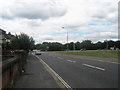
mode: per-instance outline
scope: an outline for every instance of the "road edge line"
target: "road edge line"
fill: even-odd
[[[73,90],[71,86],[66,83],[55,71],[48,65],[39,57],[35,55],[33,56],[37,57],[46,69],[52,76],[56,81],[56,77],[58,80],[59,81],[60,81],[62,85],[64,85],[65,88],[69,90]]]

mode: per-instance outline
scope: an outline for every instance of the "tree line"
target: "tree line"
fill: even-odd
[[[112,46],[115,50],[116,48],[120,49],[119,44],[120,46],[120,41],[119,40],[117,41],[110,40],[106,41],[106,40],[102,42],[98,41],[99,42],[94,43],[90,40],[85,40],[81,42],[78,41],[74,43],[75,42],[72,42],[68,43],[68,48],[70,50],[78,50],[82,49],[91,50],[96,50],[100,49],[98,50],[105,49],[110,49]],[[46,50],[49,51],[62,51],[67,49],[67,43],[65,44],[64,44],[57,42],[44,42],[42,43],[36,44],[34,48],[37,49],[44,51]]]
[[[22,33],[19,35],[15,35],[15,37],[13,37],[10,41],[10,43],[7,43],[7,49],[18,50],[22,50],[20,49],[28,51],[31,50],[36,49],[44,51],[63,51],[67,49],[67,43],[63,44],[58,42],[47,42],[39,43],[35,45],[35,42],[33,38],[28,36],[27,34]],[[112,46],[115,50],[116,48],[120,49],[120,42],[119,40],[117,41],[110,40],[106,41],[106,40],[102,42],[98,41],[99,42],[94,43],[90,40],[85,40],[81,42],[78,41],[74,43],[75,42],[72,42],[68,43],[68,49],[71,50],[78,50],[82,49],[91,50],[106,49],[110,49]]]

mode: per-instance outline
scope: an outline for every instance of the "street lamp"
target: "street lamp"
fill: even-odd
[[[73,49],[75,52],[75,41],[73,45]]]
[[[67,30],[67,52],[68,50],[68,28]],[[63,29],[65,28],[63,27],[62,27]]]
[[[108,51],[108,42],[106,38],[106,47]]]

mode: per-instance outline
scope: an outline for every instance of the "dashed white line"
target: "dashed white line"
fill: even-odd
[[[76,61],[73,61],[73,63],[76,63]]]
[[[67,60],[68,61],[74,63],[77,61]]]
[[[72,62],[71,60],[67,60],[67,61]]]
[[[56,58],[62,59],[64,58],[58,57]]]
[[[83,64],[81,65],[85,66],[98,69],[99,70],[105,71],[105,69],[103,68],[98,67],[87,64]]]
[[[97,60],[103,62],[105,61],[102,60]]]

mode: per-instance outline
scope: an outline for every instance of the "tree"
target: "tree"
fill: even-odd
[[[88,50],[92,49],[92,44],[91,40],[85,40],[81,42],[81,48],[87,49]]]
[[[20,45],[19,42],[18,35],[14,35],[16,36],[11,38],[10,47],[13,49],[19,49]]]
[[[75,44],[75,46],[76,50],[80,50],[80,46],[81,48],[80,42],[77,41]]]
[[[36,49],[40,50],[41,48],[40,49],[41,44],[36,44],[35,46],[35,50]]]
[[[119,48],[120,50],[120,40],[116,41],[115,44],[116,48]]]
[[[103,43],[99,41],[96,43],[97,49],[104,49],[103,44]]]
[[[30,47],[32,51],[35,47],[35,42],[33,38],[31,36],[30,39]]]
[[[70,50],[74,50],[74,42],[70,42],[69,44],[69,48]]]
[[[115,46],[115,42],[111,40],[109,40],[108,43],[108,47],[110,50],[110,47],[114,47]]]
[[[101,42],[99,41],[95,43],[91,43],[93,42],[90,40],[85,40],[80,43],[78,40],[74,45],[74,42],[72,42],[68,43],[68,49],[73,50],[74,50],[74,46],[75,46],[75,50],[85,49],[90,50],[105,49],[107,48],[107,43],[108,44],[108,48],[109,50],[111,46],[112,47],[119,48],[120,41],[114,41],[110,40],[106,42],[108,43],[105,42],[107,41]],[[66,50],[67,48],[67,43],[64,44],[56,42],[44,42],[41,44],[36,44],[36,49],[39,49],[45,51],[45,50],[52,51],[57,51]]]
[[[49,43],[48,45],[49,49],[47,50],[52,51],[61,51],[63,48],[62,44],[57,42],[52,42],[54,43]]]
[[[32,37],[30,37],[26,34],[22,33],[19,35],[17,35],[11,39],[10,45],[12,49],[16,49],[29,51],[30,50],[34,48],[34,44],[35,42]]]
[[[35,49],[41,50],[44,51],[46,50],[46,45],[44,44],[39,44],[41,43],[35,45]]]

